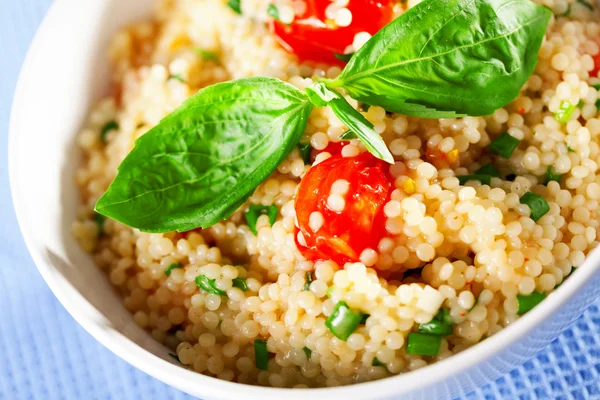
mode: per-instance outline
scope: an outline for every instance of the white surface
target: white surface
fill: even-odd
[[[600,253],[596,250],[568,281],[525,317],[498,334],[452,358],[414,372],[374,382],[333,389],[290,390],[254,387],[222,381],[189,371],[168,361],[167,350],[136,325],[103,274],[69,234],[78,195],[72,179],[78,160],[74,139],[90,106],[103,92],[107,85],[107,74],[105,57],[107,41],[119,26],[148,14],[153,1],[143,0],[57,0],[39,31],[29,53],[22,71],[14,102],[10,131],[9,158],[11,187],[19,223],[28,247],[39,270],[54,293],[75,319],[100,342],[128,362],[153,376],[188,393],[207,399],[230,399],[244,396],[249,399],[303,399],[307,396],[330,399],[387,398],[403,394],[411,398],[435,398],[453,395],[470,390],[510,369],[554,338],[589,305],[600,289],[596,272],[600,263]]]

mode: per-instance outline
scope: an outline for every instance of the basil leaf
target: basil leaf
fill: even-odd
[[[234,11],[235,13],[240,15],[242,14],[241,7],[241,0],[229,0],[227,3],[228,7]]]
[[[186,231],[199,227],[210,226],[228,217],[239,208],[261,182],[269,176],[294,148],[303,134],[312,106],[305,94],[291,85],[274,78],[249,78],[214,85],[201,90],[137,141],[134,148],[120,166],[117,177],[96,205],[96,211],[132,227],[148,232]]]
[[[275,20],[280,21],[279,11],[277,7],[277,6],[272,3],[271,2],[268,6],[267,10],[267,14],[275,19]]]
[[[336,116],[353,132],[354,132],[365,146],[374,156],[392,164],[394,163],[394,159],[382,138],[374,129],[373,124],[366,119],[361,113],[356,110],[347,102],[345,98],[335,91],[328,89],[323,83],[317,83],[311,88],[307,88],[307,94],[311,102],[318,107],[329,105]]]
[[[353,131],[349,130],[345,131],[340,137],[340,140],[347,141],[358,138],[357,137],[357,136]]]
[[[342,54],[338,53],[334,53],[334,57],[339,60],[343,62],[347,62],[351,59],[354,54],[355,53]]]
[[[381,30],[356,52],[338,78],[334,80],[324,80],[329,88],[343,87],[352,98],[373,105],[378,105],[389,111],[426,118],[442,118],[467,114],[475,116],[488,115],[515,99],[537,63],[537,57],[552,11],[527,0],[426,0],[406,12]]]

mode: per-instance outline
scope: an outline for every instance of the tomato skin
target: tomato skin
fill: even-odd
[[[342,265],[346,262],[358,261],[362,251],[367,248],[376,249],[379,242],[386,234],[383,209],[390,197],[393,187],[393,179],[388,171],[390,165],[368,153],[363,153],[355,157],[345,158],[340,155],[336,155],[312,167],[303,178],[299,186],[295,202],[295,207],[299,228],[296,235],[296,243],[303,256],[310,260],[331,259]],[[326,205],[333,183],[342,178],[350,183],[348,191],[344,196],[345,206],[342,212],[333,211]],[[324,224],[314,233],[309,225],[310,214],[318,210],[324,218]],[[300,243],[298,232],[300,232],[306,245]]]
[[[352,44],[355,35],[360,32],[365,31],[373,35],[394,19],[393,4],[392,0],[350,0],[347,7],[352,14],[352,23],[346,27],[339,27],[326,19],[325,10],[328,5],[332,4],[330,0],[306,0],[307,7],[304,14],[296,17],[290,26],[272,19],[269,24],[270,30],[276,37],[279,43],[287,50],[295,54],[302,60],[310,60],[332,64],[341,64],[334,54],[343,54],[348,46]]]

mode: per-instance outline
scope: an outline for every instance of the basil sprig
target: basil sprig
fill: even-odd
[[[425,118],[445,118],[465,115],[476,116],[488,115],[515,99],[537,64],[537,57],[552,11],[529,0],[425,0],[383,28],[356,52],[337,79],[324,81],[329,88],[343,88],[353,98],[370,105],[378,105],[389,111]]]
[[[228,217],[240,207],[260,183],[269,176],[297,145],[305,129],[312,105],[305,94],[291,85],[274,78],[249,78],[214,85],[203,89],[164,119],[157,126],[137,140],[134,148],[121,164],[116,178],[96,205],[97,212],[145,232],[187,231],[199,227],[208,227]]]

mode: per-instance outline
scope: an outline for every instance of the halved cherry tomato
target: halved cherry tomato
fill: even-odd
[[[354,37],[357,33],[365,31],[373,35],[392,20],[394,16],[392,0],[350,0],[347,7],[352,14],[352,23],[346,27],[336,26],[332,20],[327,20],[325,13],[326,7],[333,3],[329,0],[306,0],[307,7],[304,14],[296,17],[293,23],[289,26],[273,19],[270,23],[270,29],[276,36],[281,45],[287,50],[295,54],[302,60],[311,60],[322,62],[338,64],[339,60],[335,58],[334,53],[343,54],[346,48],[353,43]]]
[[[598,73],[600,70],[600,53],[592,57],[594,62],[594,67],[592,71],[590,71],[589,75],[594,78],[598,77]]]
[[[299,228],[296,237],[298,248],[305,257],[312,260],[325,259],[332,259],[340,265],[350,261],[358,261],[362,251],[367,248],[376,249],[379,242],[386,234],[383,209],[393,190],[393,179],[388,171],[390,165],[368,153],[363,153],[355,157],[345,158],[340,155],[336,155],[312,167],[303,178],[299,186],[295,202],[295,207]],[[340,179],[348,182],[348,190],[343,196],[345,205],[342,211],[334,211],[329,208],[328,201],[334,183]],[[320,212],[324,222],[315,232],[311,227],[310,218],[313,212]]]

